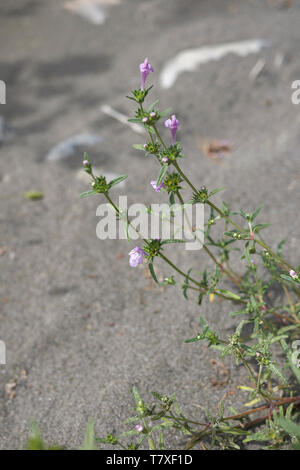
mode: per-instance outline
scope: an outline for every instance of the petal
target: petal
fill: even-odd
[[[137,267],[138,263],[135,259],[130,258],[129,263],[131,267]]]

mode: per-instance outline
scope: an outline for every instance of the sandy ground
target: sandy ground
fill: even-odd
[[[300,1],[287,8],[281,1],[173,0],[123,0],[109,7],[106,23],[97,25],[63,7],[64,1],[11,0],[0,5],[0,77],[7,85],[7,105],[0,105],[0,114],[5,118],[5,134],[0,150],[1,237],[0,242],[0,339],[6,342],[7,366],[0,365],[0,447],[12,449],[24,447],[31,419],[36,419],[46,439],[71,447],[80,446],[88,419],[94,418],[97,436],[124,429],[120,423],[131,414],[130,388],[136,384],[147,399],[152,390],[165,393],[177,392],[179,404],[194,416],[201,417],[204,413],[199,405],[213,409],[226,391],[235,390],[226,402],[241,408],[247,397],[235,389],[242,379],[243,370],[225,360],[231,376],[227,386],[213,387],[210,381],[216,374],[210,360],[219,357],[202,344],[186,345],[183,340],[197,332],[200,312],[220,333],[229,334],[235,323],[227,315],[233,307],[229,304],[205,301],[200,309],[193,300],[185,301],[180,288],[160,289],[150,280],[145,267],[129,269],[127,253],[136,244],[125,241],[99,241],[96,236],[96,209],[102,198],[80,200],[78,195],[88,187],[79,172],[83,149],[77,149],[71,157],[55,162],[46,161],[45,156],[58,143],[74,135],[86,133],[103,137],[103,142],[88,149],[92,159],[104,172],[130,175],[124,188],[114,190],[114,197],[128,193],[129,202],[157,202],[149,184],[158,171],[155,163],[133,149],[132,143],[143,143],[143,137],[101,111],[101,105],[106,104],[129,116],[133,106],[125,97],[129,90],[139,86],[138,64],[148,55],[156,73],[150,77],[155,86],[153,98],[159,97],[163,108],[171,106],[181,121],[180,137],[186,153],[185,170],[197,184],[205,184],[210,189],[226,186],[226,192],[216,198],[251,211],[264,202],[262,221],[273,223],[265,235],[273,245],[285,238],[290,260],[298,263],[300,251],[297,241],[300,173],[299,146],[300,107],[291,103],[291,83],[300,77],[299,43]],[[270,44],[259,53],[241,57],[232,54],[200,66],[195,71],[182,73],[171,88],[163,90],[159,83],[159,75],[165,63],[184,49],[255,39],[266,39]],[[218,163],[204,154],[199,143],[207,138],[228,139],[234,144],[231,153]],[[202,269],[206,260],[204,253],[180,253],[176,250],[169,255],[184,266]],[[31,190],[43,191],[44,199],[37,201],[26,200],[24,193]],[[260,74],[252,80],[249,74],[259,59],[264,66]],[[182,440],[172,436],[168,447],[181,448]],[[171,275],[166,266],[158,265],[159,274]]]

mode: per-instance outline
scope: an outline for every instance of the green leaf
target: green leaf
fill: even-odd
[[[172,112],[172,108],[169,108],[165,110],[161,112],[160,113],[160,117],[163,117]]]
[[[258,224],[254,226],[253,227],[253,232],[256,233],[260,233],[258,232],[270,226],[272,225],[270,224]]]
[[[218,188],[214,190],[211,191],[208,196],[209,198],[216,194],[217,193],[222,191],[226,189],[225,187],[221,187],[223,188]]]
[[[109,187],[111,188],[116,185],[125,180],[128,176],[129,175],[122,175],[113,180],[109,183]]]
[[[197,300],[197,304],[200,305],[202,304],[203,296],[204,298],[204,293],[200,293]]]
[[[289,276],[282,274],[281,273],[280,277],[285,280],[292,283],[297,284],[295,285],[299,286],[299,282],[295,281],[294,279]]]
[[[233,317],[240,315],[246,314],[248,313],[246,309],[243,309],[233,312],[230,313],[230,316]]]
[[[264,429],[266,430],[259,431],[250,435],[251,436],[246,437],[243,441],[245,443],[253,441],[268,441],[269,439],[269,433],[268,429]]]
[[[147,434],[143,434],[138,441],[136,445],[137,450],[138,449],[144,440],[148,437]]]
[[[30,435],[28,439],[26,444],[26,448],[29,450],[62,450],[61,446],[54,445],[48,446],[44,441],[42,437],[38,426],[36,422],[34,420],[31,424]]]
[[[252,214],[251,219],[252,220],[254,220],[260,212],[263,206],[261,205],[259,205],[255,212]]]
[[[185,280],[182,286],[183,292],[183,294],[186,300],[188,300],[187,291],[187,290],[189,287],[189,274],[191,273],[192,269],[189,269],[186,276]]]
[[[134,144],[133,147],[134,148],[138,150],[142,150],[145,151],[144,144]]]
[[[290,367],[296,377],[299,384],[300,384],[300,369],[294,363],[292,359],[292,352],[285,341],[286,340],[281,340],[280,343],[283,349],[286,354],[289,364]]]
[[[157,179],[156,184],[158,187],[163,180],[168,170],[168,165],[166,164],[167,165],[162,165],[158,176]]]
[[[94,423],[91,419],[91,421],[89,421],[87,427],[84,442],[82,448],[81,446],[81,450],[97,450],[94,431]]]
[[[156,450],[156,447],[152,437],[149,437],[148,440],[149,449],[152,450]]]
[[[129,121],[127,122],[136,123],[142,123],[142,120],[138,118],[131,118],[127,120]]]
[[[272,363],[271,363],[267,366],[268,370],[269,370],[279,377],[282,381],[284,383],[287,385],[288,385],[288,381],[287,380],[280,370]]]
[[[89,196],[92,195],[98,194],[97,192],[93,190],[89,190],[89,191],[84,192],[80,194],[80,198],[84,198]]]
[[[151,417],[151,421],[156,421],[160,419],[164,416],[165,412],[163,411],[160,412],[152,416]]]
[[[142,402],[142,399],[139,393],[137,388],[134,385],[131,390],[131,392],[133,396],[136,403],[137,405],[141,400]]]
[[[245,256],[247,261],[250,266],[251,264],[251,260],[250,253],[249,242],[250,241],[246,242],[245,247]]]
[[[298,439],[298,441],[292,444],[292,449],[294,450],[298,450],[299,452],[300,448],[300,442]]]
[[[221,421],[223,419],[224,411],[224,401],[222,400],[220,404],[220,407],[219,408],[217,417],[218,421]]]
[[[125,424],[129,424],[135,422],[140,421],[140,417],[138,416],[133,416],[135,417],[128,418],[125,422]]]
[[[238,295],[228,290],[224,289],[215,289],[215,292],[218,292],[227,296],[235,300],[241,300],[241,297]]]
[[[26,446],[28,450],[45,450],[45,446],[46,447],[42,438],[41,435],[39,428],[36,422],[34,420],[31,424],[30,436],[27,442]]]
[[[177,239],[168,239],[163,241],[162,240],[161,245],[175,243],[185,243],[185,240]]]
[[[200,335],[198,335],[195,337],[184,341],[184,343],[191,343],[201,341],[199,340],[203,339],[202,335],[198,334]]]
[[[159,435],[158,446],[159,450],[164,450],[165,448],[164,440],[163,436],[163,432],[161,431]]]
[[[248,320],[242,320],[237,327],[235,333],[236,331],[236,333],[239,337],[241,334],[242,329],[246,323],[247,324],[251,322]]]
[[[148,113],[150,113],[157,104],[158,104],[159,100],[160,99],[158,99],[154,101],[147,110]]]
[[[295,436],[300,439],[300,425],[294,422],[289,419],[283,418],[279,418],[278,421],[279,424],[289,435],[294,436]]]
[[[127,431],[117,436],[117,438],[118,440],[125,437],[131,436],[135,436],[140,435],[140,432],[136,430],[129,430],[131,431]]]
[[[229,204],[228,204],[224,201],[222,201],[222,212],[224,212],[224,214],[228,216],[229,214],[230,216],[230,208]]]
[[[278,244],[277,249],[277,254],[280,258],[282,255],[282,250],[283,246],[286,242],[286,240],[284,239]]]
[[[152,390],[151,394],[152,394],[154,398],[159,399],[157,400],[161,401],[163,397],[163,395],[159,394],[160,393],[154,392]]]
[[[174,408],[174,410],[178,416],[183,417],[184,417],[184,416],[177,402],[174,402],[173,406]]]

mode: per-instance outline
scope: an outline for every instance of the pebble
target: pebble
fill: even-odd
[[[101,25],[105,23],[108,16],[108,7],[114,5],[118,5],[120,2],[120,0],[74,0],[65,3],[64,8],[79,15],[84,18],[88,20],[92,23],[97,25]]]
[[[163,89],[167,89],[172,87],[180,74],[186,71],[194,71],[200,64],[204,64],[208,62],[218,60],[231,53],[235,54],[241,57],[244,57],[250,54],[257,53],[264,47],[268,46],[268,41],[258,39],[250,40],[221,44],[212,46],[205,46],[200,48],[183,50],[172,59],[166,63],[160,76],[160,83]]]
[[[44,160],[51,162],[58,161],[64,159],[73,155],[76,150],[76,147],[83,146],[92,146],[97,144],[103,141],[103,137],[99,136],[87,134],[79,134],[71,137],[61,142],[53,147],[47,154]]]

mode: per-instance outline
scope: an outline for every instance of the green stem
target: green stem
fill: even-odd
[[[261,246],[267,251],[276,259],[281,263],[290,269],[296,270],[294,267],[284,260],[270,249],[268,245],[264,241],[257,239],[259,238],[254,238],[254,242]],[[248,233],[248,231],[238,225],[234,221],[224,214],[222,210],[220,209],[210,201],[208,199],[207,204],[212,208],[224,219],[229,223],[238,229],[241,233]],[[176,169],[182,177],[189,185],[194,192],[197,192],[197,190],[193,184],[189,180],[180,168],[176,161],[172,163]]]
[[[284,260],[269,248],[269,247],[265,242],[255,238],[254,241],[261,246],[267,251],[276,259],[281,263],[288,267],[289,269],[294,270],[295,270],[295,268],[287,262]]]
[[[119,209],[111,199],[109,195],[107,194],[109,193],[104,193],[105,196],[108,201],[113,207],[118,215],[120,215],[120,211]]]
[[[206,293],[208,289],[204,288],[202,288],[201,284],[182,271],[176,266],[165,256],[164,256],[160,251],[158,256],[159,256],[175,270],[182,276],[189,280],[195,284],[199,287],[200,287],[200,292],[205,293]],[[224,298],[222,299],[230,300],[234,302],[243,303],[247,303],[245,300],[241,299],[236,299],[236,300],[231,297],[228,297],[214,290],[214,291],[211,292],[213,293],[219,297]]]
[[[242,357],[241,358],[241,359],[244,365],[247,369],[249,372],[252,379],[255,384],[256,382],[256,380],[253,372],[247,361]]]
[[[163,147],[164,147],[165,151],[167,148],[167,147],[160,135],[160,134],[157,129],[155,125],[152,126],[158,139]]]
[[[178,422],[178,421],[182,421],[197,425],[202,426],[206,426],[207,424],[208,423],[204,423],[191,420],[188,418],[184,418],[175,416],[172,412],[171,410],[170,412],[170,416],[166,415],[163,416],[166,418],[168,418],[173,419]],[[181,424],[180,422],[179,424]]]
[[[213,209],[228,223],[232,225],[236,228],[243,233],[249,233],[245,229],[241,227],[237,224],[220,209],[208,199],[207,204]],[[259,244],[261,246],[267,251],[276,259],[290,269],[296,269],[291,265],[285,261],[270,249],[266,243],[262,240],[255,238],[254,242]],[[173,165],[181,176],[184,179],[194,192],[198,192],[196,188],[190,181],[178,165],[177,161],[172,161]],[[158,140],[159,140],[164,149],[168,149],[155,125],[153,125],[153,128]],[[212,254],[204,244],[204,248],[208,255],[213,259],[216,264],[220,266],[220,265]],[[231,279],[238,285],[239,281],[233,279],[229,272],[222,268]],[[181,203],[183,204],[183,200],[178,190],[177,195]],[[152,139],[151,133],[149,131],[150,138]],[[143,111],[142,105],[141,107],[142,111]]]
[[[250,374],[254,384],[257,384],[257,382],[253,372],[250,366],[246,360],[245,358],[241,357],[241,359],[245,367],[246,367]],[[269,396],[259,389],[257,389],[257,392],[261,395],[263,399],[267,399],[269,401],[271,400]],[[260,375],[259,377],[259,382],[260,380]],[[260,371],[261,373],[261,370]]]
[[[199,287],[201,288],[202,287],[201,284],[188,275],[186,274],[182,271],[176,266],[165,256],[160,252],[159,255],[163,260],[167,263],[176,271],[182,276],[189,280],[195,284]],[[201,291],[204,292],[206,291]]]
[[[152,145],[154,145],[153,137],[152,136],[150,132],[149,133],[148,131],[149,135]],[[140,108],[143,114],[144,114],[144,111],[142,103],[140,103]],[[146,129],[146,124],[144,124],[144,128]]]
[[[261,364],[259,367],[259,370],[257,382],[257,391],[260,392],[260,384],[261,376],[263,368],[263,367]]]
[[[119,208],[116,205],[111,199],[108,193],[104,193],[104,195],[108,201],[112,206],[116,212],[117,214],[117,215],[121,216],[121,212]],[[142,237],[138,229],[132,224],[128,218],[128,216],[126,213],[127,222],[130,227],[135,231],[144,242],[148,241]]]
[[[220,264],[216,258],[215,258],[213,254],[205,244],[203,244],[203,248],[210,257],[219,268],[238,286],[240,286],[240,282],[233,277],[224,267],[221,263]],[[181,195],[179,190],[177,190],[176,194],[182,206],[184,205],[184,201]],[[190,229],[192,232],[192,228],[189,220],[186,213],[185,209],[183,208],[184,215]],[[195,237],[199,242],[199,240],[196,234],[195,233]]]
[[[207,293],[207,289],[203,289],[200,283],[195,280],[186,274],[177,267],[167,258],[160,252],[159,255],[165,261],[175,270],[181,275],[195,284],[199,287],[199,291],[203,293]],[[106,198],[113,207],[118,215],[120,215],[120,211],[118,207],[116,206],[107,193],[104,193],[104,194]],[[131,222],[127,219],[128,220],[128,224],[134,229],[144,242],[148,241],[141,237],[140,233],[139,233],[138,229],[131,224]],[[227,300],[229,300],[233,301],[234,299],[231,298],[217,292],[214,292],[216,295]],[[242,300],[241,300],[238,301],[244,303],[246,302]]]
[[[242,232],[247,233],[247,230],[244,229],[237,224],[231,219],[223,213],[224,212],[220,209],[210,201],[208,199],[207,203],[210,207],[214,209],[222,218]]]
[[[156,446],[154,442],[153,437],[150,435],[148,435],[148,439],[150,448],[152,450],[156,450]]]
[[[183,179],[184,179],[194,192],[197,192],[197,190],[195,186],[189,180],[181,169],[176,161],[174,161],[172,162],[174,166]]]

